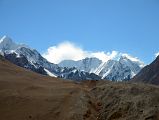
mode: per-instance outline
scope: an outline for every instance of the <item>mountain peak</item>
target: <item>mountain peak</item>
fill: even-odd
[[[0,50],[4,51],[9,50],[15,50],[20,47],[28,47],[26,45],[22,44],[17,44],[9,37],[5,35],[6,36],[3,36],[0,40]]]
[[[12,41],[12,39],[7,36],[3,36],[0,40],[0,48],[2,51],[11,50],[15,50],[17,48],[17,44]]]
[[[126,62],[127,61],[132,62],[138,64],[142,69],[145,65],[144,62],[143,62],[136,57],[133,57],[127,54],[122,54],[119,60],[121,63],[121,61],[125,61]]]

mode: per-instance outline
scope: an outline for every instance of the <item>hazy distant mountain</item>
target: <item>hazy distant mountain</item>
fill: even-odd
[[[80,70],[83,71],[91,73],[95,71],[94,70],[103,62],[97,58],[86,58],[81,60],[76,61],[70,60],[65,60],[59,63],[58,65],[62,67],[75,67]]]

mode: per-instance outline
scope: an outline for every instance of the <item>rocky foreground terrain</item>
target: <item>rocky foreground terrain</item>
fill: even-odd
[[[33,72],[17,66],[9,62],[2,57],[0,59],[0,120],[159,120],[159,87],[154,85],[145,84],[139,83],[116,83],[108,81],[84,81],[81,83],[77,83],[72,81],[59,79],[38,74]]]

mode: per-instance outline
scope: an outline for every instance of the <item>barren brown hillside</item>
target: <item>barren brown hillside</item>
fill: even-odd
[[[24,69],[12,64],[5,60],[0,60],[0,120],[58,120],[67,119],[65,120],[74,119],[82,119],[82,115],[86,107],[83,103],[85,102],[83,90],[84,88],[79,85],[69,81],[64,81],[59,79],[43,76]]]
[[[159,87],[157,86],[141,84],[117,83],[110,82],[106,81],[87,81],[80,83],[76,83],[71,81],[54,78],[40,75],[22,68],[16,66],[5,60],[2,57],[0,60],[0,120],[158,120],[159,110]]]

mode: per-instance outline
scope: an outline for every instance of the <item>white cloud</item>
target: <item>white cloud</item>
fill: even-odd
[[[109,52],[106,53],[103,51],[99,52],[92,52],[90,53],[90,57],[94,57],[98,58],[103,61],[105,62],[110,59],[113,59],[115,57],[117,57],[115,56],[119,53],[116,51],[112,51],[111,53]]]
[[[87,53],[81,49],[81,48],[70,42],[66,41],[66,42],[61,43],[56,46],[50,47],[48,48],[47,52],[44,53],[43,56],[44,57],[49,61],[54,63],[58,63],[62,61],[63,60],[70,60],[68,59],[75,60],[79,60],[85,58]]]
[[[159,52],[157,52],[156,54],[155,52],[155,56],[156,58],[159,54]]]
[[[59,64],[58,63],[64,60],[79,60],[83,59],[87,57],[95,57],[103,61],[104,62],[108,61],[110,59],[116,59],[123,54],[116,51],[109,52],[99,51],[95,52],[83,50],[82,48],[68,41],[64,41],[66,42],[63,42],[55,46],[49,47],[45,53],[43,54],[43,58],[44,57],[49,61],[53,63]]]
[[[131,55],[124,53],[121,55],[124,56],[131,60],[132,61],[141,61],[136,57],[132,57]]]

